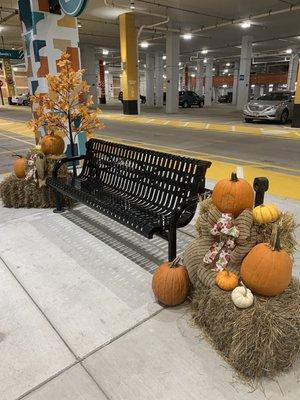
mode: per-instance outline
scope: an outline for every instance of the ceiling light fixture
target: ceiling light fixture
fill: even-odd
[[[164,60],[166,60],[166,55],[163,55],[162,58]]]
[[[106,49],[103,49],[102,52],[103,55],[108,55],[109,53],[110,52]]]
[[[149,47],[149,43],[146,41],[144,41],[140,43],[140,46],[143,48],[148,48]]]
[[[204,58],[203,61],[203,63],[207,63],[207,58]]]
[[[201,54],[207,54],[208,52],[208,50],[207,49],[203,49],[201,52]]]
[[[80,21],[78,20],[77,24],[78,28],[82,28],[82,25]]]
[[[195,74],[191,74],[191,77],[194,78],[195,76]]]
[[[135,5],[134,1],[130,1],[130,9],[133,10],[135,9]]]
[[[226,62],[226,66],[229,67],[230,65],[229,61],[227,64]]]
[[[292,54],[293,50],[290,48],[285,51],[287,55],[288,54]]]
[[[228,73],[228,69],[224,69],[224,73]]]
[[[179,62],[178,65],[181,66],[182,64],[183,63]]]
[[[251,22],[249,21],[246,21],[242,22],[240,26],[244,29],[247,29],[251,27]]]
[[[183,39],[186,40],[191,40],[192,38],[192,34],[190,33],[186,33],[183,35]]]

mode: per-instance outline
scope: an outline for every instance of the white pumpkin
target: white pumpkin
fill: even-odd
[[[232,291],[231,296],[232,300],[236,307],[241,308],[246,308],[250,307],[253,303],[254,301],[254,297],[250,289],[249,289],[244,286],[238,286]]]

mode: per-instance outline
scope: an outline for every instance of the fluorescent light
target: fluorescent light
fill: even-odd
[[[15,50],[15,47],[12,47],[12,50]]]
[[[103,55],[108,55],[109,53],[110,52],[106,49],[103,49],[102,52]]]
[[[228,73],[228,69],[224,69],[223,73],[224,71],[224,73]]]
[[[195,74],[191,74],[191,77],[195,77]]]
[[[190,33],[186,33],[182,36],[184,40],[191,40],[192,38],[192,34]]]
[[[130,9],[133,10],[135,9],[135,6],[134,1],[131,1],[130,4]]]
[[[81,28],[82,26],[81,22],[79,20],[77,23],[78,28]]]
[[[207,63],[207,58],[204,58],[203,61],[203,63]]]
[[[105,66],[106,65],[106,61],[103,61],[103,65]]]
[[[166,55],[163,55],[162,58],[164,60],[166,60]]]
[[[251,22],[249,21],[246,21],[242,22],[240,26],[244,29],[247,29],[251,27]]]
[[[108,74],[110,72],[106,70],[105,69],[105,74]]]
[[[212,71],[215,71],[215,68],[212,68]]]
[[[179,62],[178,65],[181,66],[182,64],[183,63]]]
[[[143,48],[148,48],[149,47],[149,43],[146,41],[144,41],[140,43],[140,46]]]
[[[208,53],[208,50],[207,49],[203,49],[201,52],[201,54],[205,54],[204,55]]]
[[[226,62],[226,66],[229,67],[230,65],[229,61],[227,64]]]
[[[289,48],[288,50],[287,48],[286,52],[285,50],[286,54],[292,54],[293,50]]]
[[[227,88],[228,86],[229,85],[225,84],[221,86],[224,88]]]
[[[163,79],[166,79],[167,78],[166,75],[163,75]]]

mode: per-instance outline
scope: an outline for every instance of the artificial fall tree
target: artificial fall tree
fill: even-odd
[[[37,136],[40,128],[46,129],[48,135],[57,135],[69,138],[70,144],[71,155],[75,156],[75,149],[74,142],[77,135],[81,132],[84,132],[88,138],[94,129],[102,129],[104,126],[100,120],[100,110],[91,112],[90,108],[93,104],[92,96],[88,94],[89,92],[89,85],[82,78],[84,70],[75,71],[72,67],[69,54],[64,51],[57,63],[58,75],[47,75],[48,86],[49,92],[40,94],[33,95],[31,98],[32,103],[36,105],[34,112],[34,116],[30,124]],[[76,175],[76,168],[74,163],[73,168],[74,175]]]

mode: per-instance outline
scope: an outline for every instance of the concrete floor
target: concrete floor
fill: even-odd
[[[279,377],[275,381],[264,380],[253,386],[241,382],[230,367],[210,346],[197,328],[192,326],[188,304],[174,308],[163,308],[155,301],[151,289],[151,274],[156,264],[152,261],[162,262],[166,253],[166,242],[158,238],[150,241],[83,206],[59,216],[48,210],[17,210],[0,208],[0,283],[0,349],[1,353],[0,374],[1,400],[196,400],[200,399],[223,400],[297,400],[300,394],[300,361],[296,364],[292,371]],[[185,247],[195,232],[191,226],[179,234],[179,250]],[[273,202],[300,215],[299,203],[280,201],[269,196],[267,200]],[[300,258],[297,252],[293,274],[300,277]]]

